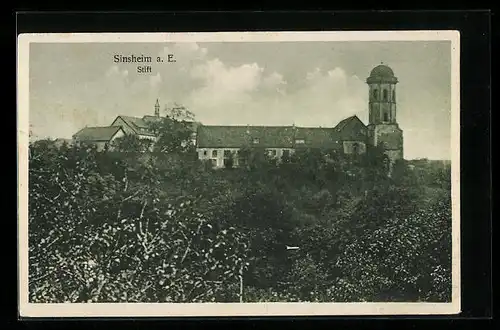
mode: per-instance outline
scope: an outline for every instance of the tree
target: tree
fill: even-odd
[[[230,169],[234,167],[234,163],[235,163],[236,156],[234,152],[229,152],[229,154],[228,155],[224,154],[224,166],[226,169]]]
[[[111,145],[111,149],[121,152],[130,152],[141,153],[149,151],[152,145],[153,145],[153,141],[146,139],[142,139],[137,136],[138,135],[131,134],[125,135],[114,140]]]
[[[256,172],[263,172],[270,169],[273,165],[275,166],[266,149],[261,147],[249,147],[247,146],[240,149],[238,153],[239,158],[239,162],[242,166],[249,170]]]
[[[150,127],[157,137],[157,138],[154,148],[155,151],[165,153],[187,153],[192,152],[195,146],[192,141],[195,127],[194,116],[187,108],[181,105],[175,104],[173,108],[167,109],[168,113],[165,117],[163,117],[158,121],[153,121],[150,123]]]

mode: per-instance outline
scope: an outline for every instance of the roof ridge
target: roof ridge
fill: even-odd
[[[242,128],[251,127],[273,127],[280,128],[291,127],[295,127],[292,125],[281,125],[283,126],[277,125],[208,125],[202,124],[204,125],[200,125],[200,127],[244,127]]]
[[[137,119],[143,119],[140,117],[125,115],[118,115],[118,117],[132,118]]]
[[[87,127],[83,128],[72,136],[79,140],[84,140],[105,141],[112,137],[120,130],[124,133],[122,126],[94,126],[92,127]]]
[[[88,126],[84,127],[84,129],[86,128],[90,129],[103,128],[112,128],[121,127],[119,126],[113,126],[107,125],[105,126]]]

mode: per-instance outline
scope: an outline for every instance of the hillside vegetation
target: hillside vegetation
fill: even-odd
[[[396,163],[389,178],[381,150],[372,147],[365,156],[355,157],[340,155],[328,150],[305,150],[280,163],[267,158],[261,149],[249,149],[242,153],[248,156],[248,166],[215,170],[194,157],[192,146],[172,147],[171,141],[187,140],[187,132],[169,123],[167,139],[150,151],[132,138],[123,139],[113,151],[98,151],[92,147],[57,145],[51,140],[37,141],[29,146],[29,300],[35,302],[240,302],[240,276],[243,276],[243,302],[270,301],[423,301],[442,302],[451,300],[451,209],[449,165],[419,164],[409,169],[407,160]],[[298,250],[287,250],[286,246],[297,246]],[[182,128],[182,121],[174,123]]]

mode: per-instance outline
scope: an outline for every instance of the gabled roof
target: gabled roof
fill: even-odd
[[[355,115],[342,120],[334,128],[335,133],[338,140],[359,140],[361,141],[365,139],[367,134],[367,129],[364,123]]]
[[[104,141],[109,141],[115,136],[118,131],[122,130],[121,126],[111,126],[107,127],[88,127],[84,128],[72,136],[75,139],[81,141],[97,141],[95,142]]]
[[[141,118],[131,116],[127,116],[119,115],[113,122],[111,125],[114,125],[117,119],[120,118],[137,134],[142,135],[146,135],[153,136],[154,134],[150,129],[150,123],[160,122],[164,118],[148,115],[146,115]],[[196,131],[197,127],[200,124],[196,122],[187,122],[191,123],[193,131]]]
[[[118,117],[120,117],[129,124],[137,128],[148,128],[148,124],[143,119],[143,118],[134,117],[130,116],[125,116],[121,115]]]
[[[149,122],[151,122],[151,118],[149,118],[153,116],[146,116],[143,118],[128,116],[119,115],[113,122],[111,125],[114,125],[117,119],[120,118],[126,123],[128,127],[132,129],[136,134],[143,135],[150,135],[150,136],[154,135],[149,129]],[[146,120],[143,119],[146,118]]]

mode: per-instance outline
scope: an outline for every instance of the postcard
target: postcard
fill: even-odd
[[[111,317],[403,315],[460,314],[460,100],[459,33],[455,31],[362,31],[283,32],[21,34],[18,38],[18,176],[19,312],[21,317]]]

